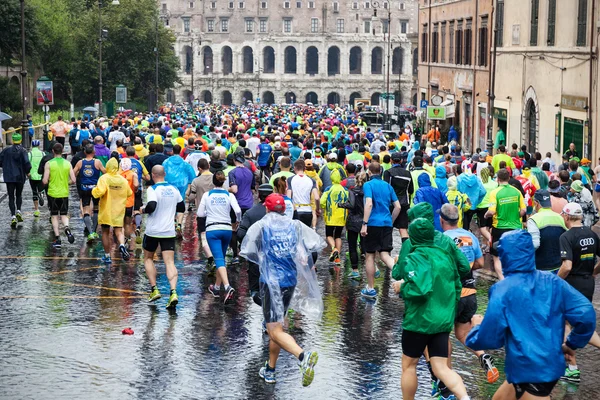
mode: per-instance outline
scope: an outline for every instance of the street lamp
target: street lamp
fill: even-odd
[[[382,8],[387,9],[388,14],[387,19],[387,27],[382,21],[382,26],[387,29],[383,31],[384,41],[386,32],[387,34],[386,52],[387,64],[386,62],[387,77],[384,77],[385,81],[386,89],[386,94],[384,97],[386,104],[384,118],[384,129],[390,129],[389,118],[389,102],[390,80],[390,66],[391,26],[391,10],[389,2],[385,2],[381,6],[378,1],[372,2],[372,7],[374,8],[372,20],[373,25],[380,19],[377,16],[377,9]],[[375,28],[373,27],[373,35],[375,32]]]
[[[99,84],[99,115],[101,116],[103,113],[103,105],[102,92],[103,88],[102,73],[102,48],[103,38],[107,37],[108,31],[102,28],[102,0],[98,0],[98,9],[99,31]],[[112,0],[111,5],[120,5],[120,0]]]
[[[25,4],[24,0],[20,0],[21,12],[21,39],[22,49],[21,69],[20,73],[21,77],[22,113],[21,132],[24,146],[28,149],[30,144],[29,135],[29,126],[27,118],[27,107],[26,103],[27,99],[26,95],[27,89],[26,81],[27,73],[25,64],[26,60],[26,52],[25,29]]]
[[[155,84],[155,110],[158,110],[159,96],[159,35],[159,19],[163,24],[170,18],[171,14],[170,11],[166,9],[161,9],[158,16],[156,20],[156,46],[154,50],[156,58]]]

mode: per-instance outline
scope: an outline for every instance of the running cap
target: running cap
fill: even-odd
[[[584,186],[581,180],[574,180],[571,185],[571,189],[576,192],[579,193],[583,190]]]
[[[420,156],[415,156],[413,159],[413,165],[416,167],[422,167],[423,165],[423,158]]]
[[[451,176],[453,177],[448,178],[447,183],[448,190],[456,190],[457,188],[457,180],[456,176]]]
[[[391,159],[394,161],[400,161],[402,160],[402,156],[400,152],[394,152],[393,154],[392,152]]]
[[[456,223],[459,219],[459,215],[458,208],[452,204],[446,203],[437,212],[440,216],[443,219],[451,223]]]
[[[313,167],[313,164],[312,160],[307,159],[303,162],[305,163],[305,167]]]
[[[285,200],[282,195],[274,193],[267,196],[264,202],[266,209],[270,212],[284,213],[286,208],[285,204]]]
[[[333,152],[327,155],[327,158],[330,160],[337,160],[337,154]]]
[[[592,161],[586,158],[584,158],[581,160],[581,164],[590,164],[591,162]]]
[[[245,158],[243,153],[236,152],[234,156],[234,161],[241,163],[243,163],[245,162]]]
[[[474,153],[476,154],[473,154],[472,159],[473,162],[478,162],[480,158],[479,154],[478,153]]]
[[[534,200],[540,203],[541,207],[546,208],[552,207],[551,206],[551,199],[550,192],[547,190],[543,189],[535,192],[534,196]]]
[[[130,159],[128,158],[122,158],[120,162],[120,166],[123,171],[127,171],[131,169],[132,167],[132,163]]]
[[[562,214],[570,216],[581,216],[584,214],[580,205],[576,203],[568,203],[563,207]]]
[[[21,134],[17,133],[14,133],[12,136],[13,145],[14,144],[21,144],[22,140],[22,138]]]
[[[261,184],[258,189],[259,194],[267,195],[273,193],[273,188],[270,184],[266,183],[265,184]]]

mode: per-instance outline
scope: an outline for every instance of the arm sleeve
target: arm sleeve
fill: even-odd
[[[527,220],[527,231],[531,234],[533,242],[534,248],[534,249],[538,249],[540,245],[540,231],[536,223],[533,219],[531,219],[531,218]]]
[[[505,317],[503,300],[498,296],[494,296],[494,288],[490,288],[490,300],[483,320],[481,324],[472,328],[467,337],[465,345],[474,350],[484,350],[501,348],[505,342],[506,331],[508,330],[508,325]]]
[[[150,201],[148,201],[144,209],[144,213],[148,214],[152,214],[156,209],[157,205],[157,202],[154,200]]]
[[[183,201],[181,201],[177,203],[176,210],[177,213],[181,213],[185,212],[185,202]]]
[[[595,331],[596,325],[596,314],[591,302],[564,280],[560,280],[559,283],[562,287],[563,291],[563,306],[566,319],[572,327],[572,329],[566,340],[566,345],[573,350],[583,348],[589,341]]]

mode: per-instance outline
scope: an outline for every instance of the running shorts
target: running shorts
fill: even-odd
[[[49,209],[52,216],[61,215],[67,215],[68,213],[69,200],[67,196],[67,198],[55,198],[47,195]]]
[[[332,237],[335,239],[340,239],[342,235],[342,232],[344,227],[342,226],[326,226],[326,236],[328,237]]]
[[[485,219],[485,214],[486,214],[488,210],[487,206],[486,208],[478,208],[476,212],[477,217],[479,226],[480,228],[484,228],[485,227],[490,228],[492,227],[493,219],[492,217],[486,218]]]
[[[155,252],[160,244],[161,251],[175,251],[175,237],[158,238],[149,236],[148,235],[144,235],[142,248],[147,251],[153,253]]]
[[[528,393],[534,396],[539,397],[549,397],[558,380],[550,382],[538,383],[525,383],[513,384],[516,392],[516,398],[518,399],[522,398],[525,393]]]
[[[477,299],[476,294],[472,294],[464,297],[461,297],[459,303],[458,303],[456,312],[455,323],[459,323],[463,324],[470,323],[472,317],[476,314],[477,310]]]
[[[594,191],[600,193],[600,183],[596,183],[594,187]]]
[[[272,300],[269,289],[268,285],[260,281],[260,290],[262,301],[263,316],[266,323],[279,322],[285,317],[295,290],[295,286],[289,287],[280,288],[281,296],[283,303],[283,307],[274,307],[284,312],[282,316],[280,313],[275,311],[271,305]]]
[[[411,358],[420,358],[426,348],[428,348],[430,358],[431,357],[439,357],[448,358],[448,349],[449,333],[445,332],[434,334],[426,334],[403,330],[402,335],[402,348],[403,354]]]
[[[133,213],[134,207],[126,207],[125,212],[125,217],[133,217]]]
[[[142,207],[143,203],[142,198],[142,191],[139,190],[135,192],[134,207],[133,209],[137,211],[138,210]]]
[[[492,228],[491,232],[492,238],[492,244],[490,248],[490,253],[494,256],[498,256],[497,247],[496,243],[497,244],[502,235],[507,232],[513,231],[513,229],[501,229],[493,227]]]
[[[391,252],[393,248],[393,227],[381,227],[367,226],[367,234],[365,237],[361,237],[361,247],[366,253],[387,252]]]
[[[31,179],[29,180],[32,191],[33,199],[33,201],[39,201],[39,197],[41,193],[45,190],[44,186],[41,180],[33,180]]]
[[[592,275],[570,275],[565,279],[570,285],[582,294],[591,302],[592,301],[595,288],[595,280]]]
[[[235,213],[232,208],[230,211],[231,224],[232,223],[233,225],[236,221],[236,217]],[[244,214],[249,210],[246,208],[241,208],[241,215],[243,218]],[[241,220],[237,222],[241,222]]]
[[[197,217],[197,229],[199,234],[204,233],[206,230],[206,217]]]
[[[312,221],[313,217],[312,212],[297,212],[297,219],[303,223],[305,225],[309,227],[312,227]]]
[[[402,205],[401,208],[400,212],[396,219],[394,220],[393,227],[397,229],[408,229],[409,222],[408,215],[409,205]]]

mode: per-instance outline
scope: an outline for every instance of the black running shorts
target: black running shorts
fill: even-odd
[[[461,298],[457,306],[455,322],[463,324],[470,323],[472,317],[476,314],[477,310],[477,299],[476,294],[472,294]]]
[[[48,201],[48,205],[52,216],[61,215],[68,215],[68,211],[69,201],[68,197],[66,198],[55,198],[48,195],[47,197]]]
[[[367,235],[361,238],[361,247],[365,253],[387,252],[391,252],[393,248],[393,227],[379,227],[369,226],[367,229]]]
[[[486,214],[488,210],[487,206],[486,208],[478,208],[476,211],[478,222],[480,228],[484,228],[485,227],[490,228],[492,227],[493,219],[492,217],[486,218],[485,219],[485,214]]]
[[[430,358],[431,357],[439,357],[448,358],[448,349],[449,333],[426,334],[403,330],[402,335],[402,348],[403,354],[411,358],[420,358],[426,348],[428,348]]]
[[[344,226],[326,226],[326,236],[328,237],[332,237],[335,239],[340,239],[342,235],[343,230]]]
[[[501,229],[494,227],[493,226],[491,231],[492,239],[492,245],[490,248],[490,253],[494,256],[498,256],[497,248],[497,244],[504,233],[513,231],[513,229]]]
[[[526,393],[530,394],[537,397],[549,397],[558,380],[550,382],[538,383],[525,383],[513,384],[516,391],[516,398],[519,399]]]
[[[142,198],[142,191],[138,190],[135,194],[134,205],[133,209],[137,211],[138,210],[142,207],[143,203]]]
[[[126,207],[125,212],[125,217],[131,217],[129,218],[133,217],[133,209],[135,208],[131,207]]]
[[[401,210],[397,218],[394,220],[393,227],[397,229],[408,229],[409,222],[408,215],[409,205],[401,205]]]
[[[591,302],[593,298],[595,287],[595,278],[591,275],[570,275],[565,279],[570,285],[582,294]]]
[[[271,302],[273,301],[268,285],[260,281],[260,293],[262,300],[263,317],[266,323],[280,322],[285,316],[289,307],[296,286],[280,288],[282,305],[273,308]],[[278,309],[282,311],[283,315],[279,312],[277,312],[273,309]]]
[[[160,244],[161,251],[175,251],[175,237],[161,238],[152,237],[147,235],[144,235],[142,248],[145,250],[154,253],[157,249]]]

